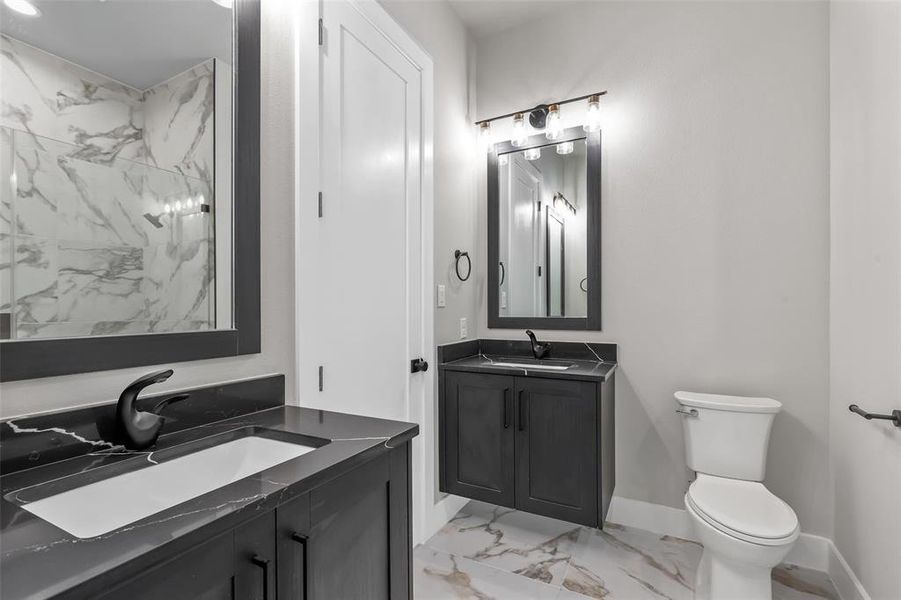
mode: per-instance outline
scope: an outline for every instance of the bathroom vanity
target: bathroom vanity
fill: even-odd
[[[174,407],[158,444],[146,452],[127,451],[110,438],[108,426],[116,406],[110,405],[0,423],[0,445],[3,451],[0,594],[5,600],[59,598],[192,600],[197,598],[246,600],[363,598],[411,598],[410,441],[419,431],[415,424],[285,406],[283,376],[189,391],[192,398]],[[231,482],[128,523],[122,515],[146,500],[159,501],[221,475]],[[84,506],[91,484],[115,490],[116,481],[139,473],[128,486]],[[68,511],[42,512],[37,508],[46,497],[68,502]],[[144,485],[158,478],[154,491],[130,493],[128,487]],[[186,472],[192,458],[202,457],[202,467]],[[260,460],[270,460],[273,465],[258,471]],[[154,476],[158,469],[170,469],[163,478]],[[158,399],[141,399],[145,407]]]
[[[481,339],[438,347],[439,385],[440,487],[444,492],[594,527],[603,526],[615,484],[614,435],[614,373],[616,365],[616,345],[553,342],[550,357],[539,360],[532,358],[529,342]]]

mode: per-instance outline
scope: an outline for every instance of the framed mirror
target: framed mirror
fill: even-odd
[[[498,144],[488,157],[488,327],[495,328],[601,330],[601,134],[577,128],[566,129],[558,140],[550,141],[543,134],[530,137],[525,143],[515,146],[510,141]]]
[[[5,381],[260,352],[259,110],[260,0],[118,0],[43,0],[0,7],[0,379]]]

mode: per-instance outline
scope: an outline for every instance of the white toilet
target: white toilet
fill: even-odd
[[[684,392],[674,394],[683,421],[687,466],[698,474],[685,496],[685,505],[704,550],[695,581],[695,599],[700,600],[772,600],[771,570],[783,560],[799,537],[799,525],[797,517],[789,505],[769,491],[761,482],[764,478],[767,450],[772,423],[782,403],[769,398],[755,398]]]

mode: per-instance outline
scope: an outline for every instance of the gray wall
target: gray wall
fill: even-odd
[[[262,348],[262,354],[229,359],[219,359],[171,365],[177,372],[168,382],[157,387],[163,391],[278,372],[287,374],[288,402],[293,401],[294,373],[293,246],[294,141],[293,70],[287,62],[293,55],[292,23],[290,17],[292,0],[265,0],[262,4],[262,153],[261,226],[266,233],[262,239]],[[122,388],[133,379],[155,367],[138,368],[10,383],[0,384],[0,418],[115,400]]]
[[[891,600],[899,597],[898,568],[901,562],[901,432],[886,422],[868,422],[848,412],[847,405],[856,403],[870,411],[885,413],[901,406],[901,203],[901,30],[901,4],[884,2],[836,2],[831,5],[830,21],[831,119],[831,198],[832,232],[830,294],[831,323],[830,415],[830,446],[834,476],[834,542],[874,600]],[[852,597],[838,580],[838,587],[845,597]]]
[[[681,508],[687,482],[681,426],[675,414],[673,393],[679,389],[770,396],[785,403],[773,430],[766,484],[795,508],[807,533],[829,533],[831,526],[827,462],[828,276],[828,4],[804,2],[661,2],[589,2],[569,4],[557,15],[478,41],[478,116],[489,116],[546,101],[605,89],[603,208],[603,333],[538,332],[544,338],[618,342],[622,366],[617,378],[617,495]],[[483,294],[479,333],[484,336],[524,338],[522,332],[487,329]],[[480,257],[485,255],[486,233],[482,222]],[[479,201],[484,206],[484,178],[482,174]]]

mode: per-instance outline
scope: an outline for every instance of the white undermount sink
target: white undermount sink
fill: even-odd
[[[527,363],[507,362],[497,361],[492,363],[488,366],[514,368],[529,370],[565,371],[574,365],[561,365],[539,364]]]
[[[79,538],[90,538],[107,533],[254,474],[312,451],[317,448],[256,436],[248,436],[202,450],[159,464],[92,483],[23,505],[24,509]]]

